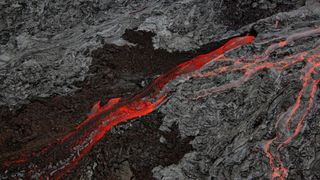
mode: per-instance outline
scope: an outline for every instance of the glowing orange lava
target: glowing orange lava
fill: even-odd
[[[207,54],[201,55],[181,64],[155,79],[144,89],[136,95],[128,99],[124,100],[117,98],[110,99],[108,103],[101,108],[100,101],[99,101],[94,105],[87,119],[78,125],[70,132],[52,144],[44,148],[39,153],[33,153],[29,156],[23,155],[21,159],[5,161],[3,165],[7,167],[14,165],[28,166],[25,175],[26,179],[31,177],[60,179],[63,175],[76,166],[79,161],[105,134],[110,129],[120,123],[134,118],[146,115],[154,110],[163,102],[170,92],[170,89],[163,88],[170,82],[179,76],[193,72],[199,69],[209,62],[222,58],[224,53],[251,42],[254,40],[254,36],[246,35],[248,36],[237,37],[233,38],[219,48]],[[40,163],[33,163],[36,162],[51,162],[53,163],[43,165]],[[56,157],[56,154],[62,153],[65,156],[61,157]],[[31,164],[23,164],[29,162]]]
[[[169,82],[182,75],[185,81],[191,78],[204,78],[239,71],[243,72],[241,77],[225,84],[207,89],[203,89],[195,93],[193,99],[198,99],[217,93],[241,86],[251,78],[254,74],[263,69],[271,69],[279,75],[289,67],[303,61],[306,65],[300,70],[302,83],[302,87],[297,96],[295,103],[286,111],[282,113],[275,123],[275,127],[276,137],[266,141],[263,148],[264,152],[268,158],[272,172],[271,179],[284,179],[288,176],[289,172],[281,160],[280,151],[296,137],[301,131],[304,122],[313,106],[320,79],[313,79],[313,74],[316,74],[320,66],[320,52],[319,47],[285,57],[277,61],[270,61],[270,55],[278,49],[283,48],[293,42],[302,38],[320,34],[320,28],[317,28],[287,36],[285,40],[282,40],[277,43],[269,45],[262,54],[254,55],[250,58],[242,59],[238,58],[227,58],[224,54],[229,51],[253,41],[255,37],[250,35],[233,38],[221,47],[205,55],[201,55],[181,64],[160,76],[154,80],[144,89],[136,95],[130,98],[125,100],[118,98],[111,99],[105,106],[101,107],[99,101],[94,105],[87,119],[75,127],[74,130],[62,137],[55,143],[45,148],[40,152],[29,157],[31,159],[37,156],[43,159],[50,159],[56,162],[50,166],[40,166],[35,165],[27,170],[33,174],[38,173],[41,177],[58,179],[71,169],[74,168],[79,161],[104,135],[109,130],[114,126],[127,120],[146,115],[153,111],[169,96],[170,90],[165,87]],[[207,72],[195,72],[210,62],[228,62],[229,64],[212,70]],[[25,157],[17,160],[4,162],[6,166],[17,164],[26,163],[29,159]],[[67,156],[60,159],[53,158],[54,153],[63,151]]]
[[[264,146],[264,150],[267,155],[272,171],[271,179],[284,179],[288,176],[289,170],[283,165],[279,153],[283,147],[291,142],[293,138],[297,136],[301,131],[304,120],[305,120],[312,108],[320,80],[318,79],[312,79],[312,74],[317,74],[316,70],[320,68],[320,48],[318,47],[310,50],[286,57],[280,61],[274,62],[270,62],[268,61],[270,54],[279,48],[285,47],[287,45],[292,42],[302,38],[320,34],[320,28],[312,29],[311,30],[298,33],[288,36],[285,41],[281,41],[275,44],[271,44],[264,52],[262,55],[256,55],[251,59],[245,59],[247,60],[222,58],[218,60],[220,61],[232,62],[232,65],[224,66],[216,69],[212,71],[199,74],[198,73],[186,78],[197,77],[201,78],[215,76],[220,74],[233,72],[239,70],[244,71],[243,76],[238,79],[224,85],[198,91],[193,99],[197,99],[205,97],[214,93],[225,91],[229,89],[239,87],[247,81],[256,73],[260,70],[265,69],[272,69],[280,74],[287,68],[299,62],[305,62],[306,66],[301,70],[302,88],[298,94],[296,101],[293,106],[288,109],[288,111],[281,115],[275,124],[275,128],[277,135],[272,139],[267,141]],[[274,144],[278,147],[274,150],[270,149],[272,144]],[[302,98],[308,99],[306,105]],[[302,115],[298,114],[302,111]]]

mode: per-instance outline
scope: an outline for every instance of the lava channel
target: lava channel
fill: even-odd
[[[320,53],[319,46],[309,50],[285,57],[275,62],[269,61],[270,55],[278,49],[286,46],[292,42],[307,37],[320,34],[320,28],[317,28],[287,36],[283,41],[269,45],[263,53],[254,55],[250,58],[245,59],[241,58],[227,58],[223,55],[229,51],[253,41],[255,37],[250,35],[233,38],[221,47],[205,55],[201,55],[181,64],[152,81],[148,86],[136,95],[126,100],[122,100],[118,98],[111,99],[105,106],[101,107],[99,101],[94,105],[88,118],[78,125],[70,132],[56,142],[46,147],[38,153],[34,153],[28,156],[23,156],[19,159],[4,162],[4,167],[10,167],[14,165],[28,167],[24,172],[26,177],[37,177],[58,179],[73,168],[74,168],[79,161],[93,146],[97,142],[103,137],[106,132],[116,125],[127,120],[148,114],[154,110],[169,96],[170,89],[164,87],[170,82],[185,73],[184,81],[194,78],[205,78],[242,70],[243,74],[240,78],[225,84],[207,89],[203,89],[195,93],[192,99],[200,99],[215,93],[219,93],[230,89],[239,87],[249,80],[254,74],[263,69],[271,69],[280,74],[287,68],[301,62],[307,63],[300,71],[301,75],[302,87],[298,94],[294,104],[281,114],[274,127],[276,133],[275,137],[265,142],[263,150],[268,158],[271,169],[271,179],[284,179],[288,176],[289,171],[281,160],[280,151],[296,137],[301,131],[303,123],[312,109],[320,80],[312,78],[314,74],[319,74],[320,64]],[[216,61],[223,62],[228,62],[228,65],[214,69],[208,72],[195,72],[205,65]],[[39,162],[39,159],[47,159],[51,164],[47,165],[43,165],[31,162]],[[53,155],[62,150],[66,155],[62,157],[56,157]]]
[[[198,70],[211,61],[217,61],[223,59],[225,53],[253,41],[255,37],[250,35],[234,37],[228,41],[221,47],[207,54],[201,55],[183,63],[154,79],[147,87],[134,96],[125,100],[118,98],[110,99],[106,105],[101,106],[99,100],[93,107],[88,117],[81,123],[74,127],[72,131],[46,147],[37,152],[29,154],[22,154],[20,158],[5,161],[2,166],[9,170],[3,174],[7,174],[10,169],[15,168],[19,169],[19,172],[11,173],[10,177],[17,178],[23,174],[23,178],[50,179],[59,179],[76,166],[83,157],[112,127],[124,121],[149,114],[153,111],[168,97],[171,90],[164,87],[171,81],[182,75],[191,73]],[[251,71],[258,70],[255,66]]]
[[[276,136],[264,143],[264,151],[268,158],[270,166],[272,171],[271,175],[271,179],[286,179],[290,171],[285,166],[281,160],[280,153],[286,145],[290,143],[301,131],[303,123],[312,109],[314,102],[320,79],[314,79],[312,75],[319,75],[320,65],[320,47],[318,46],[312,49],[289,56],[275,62],[268,61],[270,58],[271,53],[278,49],[286,46],[294,41],[308,37],[314,36],[320,34],[320,27],[302,32],[296,33],[286,37],[284,41],[269,45],[262,54],[254,55],[253,58],[245,59],[234,59],[222,58],[217,61],[228,62],[232,64],[230,65],[220,67],[208,72],[195,74],[186,78],[204,78],[237,71],[243,71],[244,73],[241,77],[226,84],[219,86],[201,90],[195,93],[194,97],[191,99],[197,99],[205,97],[212,94],[221,92],[241,86],[260,70],[265,69],[271,69],[280,75],[287,68],[297,63],[302,62],[307,63],[300,71],[301,75],[302,87],[298,94],[294,105],[285,111],[275,123],[275,127]]]

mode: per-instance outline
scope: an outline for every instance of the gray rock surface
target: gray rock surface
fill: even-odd
[[[144,1],[128,0],[100,0],[52,1],[48,0],[42,1],[16,0],[17,1],[1,0],[0,5],[0,61],[0,105],[15,105],[27,102],[34,97],[47,97],[54,94],[68,94],[78,89],[71,84],[77,81],[82,81],[85,77],[91,61],[90,51],[101,46],[102,43],[108,43],[125,44],[121,37],[125,30],[136,28],[155,32],[154,43],[154,48],[164,48],[170,51],[175,50],[183,51],[196,48],[213,40],[217,41],[241,32],[234,30],[233,26],[244,25],[255,21],[256,12],[263,11],[258,17],[263,17],[276,12],[296,8],[303,5],[304,0],[293,0],[287,1],[277,0],[273,4],[269,1],[262,1],[252,0],[245,3],[219,0],[214,1],[208,0],[167,0],[163,1],[149,0]],[[247,17],[246,22],[233,17]],[[235,11],[228,11],[228,7],[236,7]],[[251,12],[251,5],[256,7]]]
[[[30,1],[24,0],[14,1],[0,0],[0,105],[12,106],[26,103],[34,97],[46,97],[56,94],[66,95],[78,89],[72,84],[85,78],[91,62],[90,52],[105,43],[114,43],[120,45],[128,43],[120,38],[125,30],[136,28],[140,30],[151,31],[156,34],[153,40],[155,48],[163,48],[169,51],[182,51],[194,49],[204,44],[228,38],[246,31],[252,27],[259,32],[255,42],[227,54],[228,57],[252,58],[254,54],[261,53],[274,42],[286,39],[288,35],[309,30],[320,26],[320,6],[316,0],[307,1],[304,8],[304,1],[296,0],[283,1],[255,0],[233,3],[232,1],[188,0],[143,1],[127,0],[102,1],[97,0],[55,1]],[[211,92],[215,87],[232,82],[244,75],[240,72],[230,73],[213,77],[188,79],[184,76],[172,83],[169,88],[175,89],[169,100],[159,109],[166,115],[161,130],[168,131],[173,124],[177,124],[182,137],[192,136],[196,138],[191,142],[194,150],[184,156],[179,163],[165,167],[159,166],[153,169],[155,179],[259,179],[270,178],[271,170],[264,148],[265,143],[278,133],[274,126],[281,114],[294,104],[297,94],[301,88],[301,70],[305,65],[298,64],[280,73],[273,69],[264,69],[259,71],[241,86],[236,84],[233,88],[226,88],[218,93]],[[289,170],[289,178],[312,179],[319,179],[319,129],[319,98],[315,98],[315,105],[303,126],[303,132],[289,146],[280,151],[279,155]],[[301,52],[320,45],[319,35],[291,42],[283,48],[276,49],[270,56],[269,61],[276,62],[291,54]],[[257,12],[265,10],[266,15],[288,10],[281,8],[281,4],[290,6],[291,11],[274,15],[270,17],[259,16],[261,20],[251,19]],[[204,69],[202,73],[212,71],[217,65],[213,64]],[[126,163],[124,170],[131,175],[130,169]],[[204,92],[205,97],[195,100],[196,95],[202,96]],[[248,18],[248,21],[238,22],[242,18]],[[231,6],[240,11],[230,11]],[[242,7],[256,11],[244,11]],[[93,176],[91,168],[89,176]]]
[[[273,69],[263,69],[254,74],[248,81],[240,85],[236,85],[231,88],[225,88],[218,92],[212,91],[227,83],[236,84],[237,79],[243,76],[243,72],[236,72],[204,78],[194,78],[186,81],[181,78],[182,83],[175,86],[175,92],[161,110],[166,115],[161,130],[168,131],[173,124],[178,124],[179,129],[182,136],[196,136],[192,143],[194,151],[185,155],[179,164],[174,164],[167,167],[159,166],[153,169],[154,177],[162,180],[177,179],[267,179],[271,177],[272,172],[269,164],[269,160],[264,150],[266,142],[275,136],[278,130],[274,128],[277,120],[287,109],[293,105],[301,88],[301,68],[305,65],[297,64],[280,73]],[[310,27],[319,29],[320,21],[320,4],[315,3],[310,6],[286,13],[281,13],[252,24],[259,33],[254,43],[243,47],[229,53],[227,57],[240,57],[244,59],[252,59],[253,54],[260,54],[265,51],[267,47],[274,43],[284,40],[291,34],[307,31]],[[319,98],[315,99],[315,104],[303,125],[302,133],[280,152],[280,157],[289,171],[288,179],[319,179],[318,162],[319,150],[317,140],[319,132]],[[318,33],[306,38],[290,42],[288,46],[275,50],[267,61],[274,62],[280,61],[287,56],[319,47],[320,30]],[[218,66],[214,64],[202,70],[206,72],[212,71]],[[204,97],[197,100],[193,99],[198,95],[203,95],[203,92],[207,93]],[[308,95],[302,101],[306,103]],[[316,97],[320,96],[318,92]]]

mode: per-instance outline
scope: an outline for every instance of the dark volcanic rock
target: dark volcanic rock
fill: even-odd
[[[93,58],[88,77],[82,82],[73,84],[80,89],[74,93],[66,96],[55,96],[47,98],[38,98],[16,110],[10,111],[10,109],[4,106],[0,107],[1,113],[0,115],[1,119],[0,124],[2,128],[0,132],[0,160],[3,161],[11,157],[17,157],[22,154],[30,153],[37,150],[60,137],[86,118],[93,104],[99,100],[104,104],[111,98],[116,97],[121,97],[125,98],[129,97],[142,88],[156,75],[160,74],[189,59],[199,54],[207,52],[218,47],[222,42],[211,43],[204,46],[197,51],[181,52],[176,52],[170,53],[163,49],[153,50],[151,38],[155,34],[139,31],[127,30],[123,37],[127,40],[137,45],[133,46],[119,46],[112,44],[106,44],[101,48],[94,50],[91,54]],[[113,154],[104,157],[102,162],[97,163],[98,170],[107,163],[110,171],[103,172],[94,175],[101,178],[106,174],[113,173],[112,177],[118,177],[120,172],[113,170],[117,169],[116,164],[121,164],[124,158],[128,162],[133,172],[132,176],[141,178],[145,176],[151,178],[152,176],[151,170],[158,165],[168,165],[178,162],[186,152],[192,148],[189,144],[190,138],[180,139],[176,127],[173,133],[164,133],[157,129],[161,123],[162,116],[155,114],[156,115],[148,116],[142,122],[138,121],[133,124],[127,123],[123,126],[131,133],[121,130],[116,130],[115,133],[108,133],[107,138],[94,149],[94,152],[99,151],[103,148],[111,149],[115,152],[119,151],[123,148],[122,143],[135,146],[138,142],[139,146],[134,148],[131,152],[132,156],[125,157],[118,159],[111,158]],[[92,153],[85,162],[91,164],[98,160],[97,153]],[[162,143],[159,147],[161,135],[168,139],[166,143]],[[144,163],[142,156],[154,159],[148,163]],[[88,170],[86,169],[79,169],[77,176],[83,176],[82,172]],[[152,148],[154,151],[150,156],[146,155]],[[145,136],[147,137],[146,141],[139,142]],[[134,140],[129,140],[134,136]],[[107,140],[109,145],[105,145]],[[153,149],[156,145],[158,149]],[[150,169],[145,172],[146,168]]]
[[[88,71],[91,60],[87,52],[102,46],[103,42],[121,45],[127,44],[121,37],[127,29],[137,28],[141,30],[152,31],[157,35],[153,38],[154,47],[161,48],[171,51],[183,51],[192,50],[211,42],[229,38],[240,32],[236,28],[253,22],[259,18],[263,18],[275,13],[291,10],[301,6],[304,2],[300,0],[285,1],[279,0],[271,2],[278,7],[269,6],[269,1],[261,2],[258,8],[251,8],[243,1],[220,1],[204,0],[180,1],[172,0],[160,1],[148,0],[144,1],[128,0],[104,0],[92,1],[88,0],[64,1],[36,1],[22,0],[16,1],[0,0],[0,53],[0,105],[8,105],[12,106],[26,103],[35,97],[47,97],[54,94],[66,95],[77,90],[73,83],[83,81]],[[259,9],[260,5],[268,5],[264,10]]]
[[[0,106],[0,158],[1,162],[11,156],[16,157],[22,152],[31,152],[40,148],[66,133],[76,124],[85,119],[93,104],[98,100],[102,100],[102,104],[112,97],[129,97],[142,88],[156,76],[195,56],[212,50],[228,38],[254,29],[258,35],[253,43],[226,54],[230,58],[245,60],[253,59],[253,54],[260,54],[273,43],[279,43],[290,35],[307,31],[320,26],[320,6],[316,1],[290,0],[270,0],[230,1],[192,0],[138,1],[134,0],[100,1],[79,0],[73,1],[14,1],[0,0]],[[265,143],[279,134],[289,135],[285,130],[274,128],[277,120],[283,114],[289,114],[303,85],[300,77],[310,65],[306,60],[285,68],[280,74],[276,68],[264,68],[256,72],[244,83],[226,88],[217,93],[211,91],[217,87],[234,82],[244,74],[241,70],[212,77],[202,78],[188,78],[189,74],[179,78],[168,85],[173,91],[167,102],[160,107],[160,111],[113,128],[92,150],[80,163],[78,167],[65,177],[69,179],[133,179],[251,179],[265,179],[271,177],[272,170],[265,149]],[[306,119],[301,132],[294,140],[283,149],[276,151],[276,141],[270,148],[289,170],[288,179],[320,179],[319,167],[319,91],[316,92],[314,105]],[[320,46],[319,33],[291,42],[284,47],[272,51],[267,61],[275,63],[287,57]],[[209,72],[219,67],[230,65],[234,62],[216,62],[197,73]],[[19,169],[9,168],[9,172],[1,168],[0,179],[19,173]],[[315,71],[311,76],[313,80],[319,80],[319,75]],[[308,96],[302,98],[303,108],[308,103]],[[294,117],[292,126],[296,125],[298,118]],[[298,116],[303,115],[303,110],[298,110]]]
[[[288,0],[284,1],[262,0],[248,0],[244,1],[238,0],[222,0],[221,3],[221,13],[219,17],[218,22],[220,22],[235,30],[243,26],[261,19],[266,18],[274,14],[281,12],[289,11],[293,9],[299,8],[305,4],[305,0]]]
[[[88,170],[91,170],[93,179],[120,179],[152,179],[152,169],[158,165],[167,166],[174,163],[178,163],[181,158],[187,153],[191,151],[192,147],[189,143],[192,138],[187,138],[181,139],[177,127],[173,126],[170,133],[160,131],[159,128],[161,124],[162,115],[158,113],[153,113],[133,122],[123,124],[115,128],[113,132],[107,133],[105,139],[99,142],[96,146],[81,163],[79,167],[85,167],[77,170],[68,177],[66,178],[74,179],[74,175],[78,178],[88,178]]]
[[[319,89],[315,94],[315,102],[304,122],[302,132],[293,138],[291,142],[278,152],[276,148],[286,136],[287,131],[280,127],[275,128],[277,120],[289,116],[298,97],[299,92],[302,88],[302,76],[308,67],[316,66],[305,61],[290,66],[279,72],[273,68],[263,68],[252,75],[250,79],[242,84],[236,80],[244,75],[242,71],[236,71],[206,78],[194,78],[177,86],[175,92],[166,105],[162,106],[161,111],[166,115],[161,129],[165,130],[173,124],[178,123],[179,129],[183,137],[196,136],[192,143],[194,151],[187,154],[179,163],[166,167],[159,166],[153,170],[155,179],[211,179],[266,179],[271,177],[272,171],[269,162],[268,156],[265,151],[265,145],[271,138],[279,137],[270,151],[276,153],[275,158],[281,159],[289,173],[288,179],[317,179],[319,175],[318,170],[315,166],[318,162],[317,158],[318,150],[316,140],[319,129],[318,123]],[[287,13],[282,13],[257,22],[253,25],[259,34],[253,44],[244,46],[228,54],[228,57],[235,57],[234,62],[240,57],[250,62],[253,58],[263,62],[262,58],[265,54],[261,56],[253,56],[253,54],[259,54],[274,43],[284,40],[288,37],[288,45],[277,49],[265,60],[274,63],[280,61],[296,54],[314,49],[310,55],[319,53],[320,21],[320,4],[314,4],[314,7],[309,7]],[[305,111],[310,96],[306,94],[302,98],[300,107],[297,114],[293,116],[293,121],[298,121]],[[309,36],[291,41],[311,29],[317,29],[315,33]],[[215,64],[205,69],[203,73],[213,71],[220,66]],[[290,128],[297,126],[297,122],[295,122]],[[312,90],[304,90],[304,94]],[[228,83],[232,85],[223,86]],[[289,36],[294,33],[296,36]]]

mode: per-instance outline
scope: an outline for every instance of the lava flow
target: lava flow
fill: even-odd
[[[298,63],[302,63],[306,65],[300,70],[302,86],[297,96],[295,103],[284,112],[280,114],[280,118],[274,122],[274,129],[277,135],[271,139],[266,141],[263,148],[264,152],[268,158],[271,169],[271,179],[284,179],[288,177],[289,171],[281,159],[281,151],[301,132],[303,124],[312,110],[320,79],[318,78],[320,69],[320,53],[319,46],[312,49],[285,57],[279,60],[273,60],[270,57],[277,49],[284,48],[298,40],[320,34],[320,27],[302,32],[297,32],[283,38],[286,39],[273,44],[269,44],[262,54],[254,55],[249,58],[229,58],[225,57],[225,53],[243,45],[253,41],[256,37],[250,35],[233,38],[221,47],[205,55],[201,55],[181,64],[152,81],[148,86],[136,95],[130,98],[125,100],[118,98],[111,99],[105,106],[101,107],[99,101],[94,105],[88,118],[77,126],[73,130],[53,144],[30,156],[23,156],[19,159],[5,162],[4,164],[7,168],[14,165],[28,168],[24,172],[25,177],[41,177],[58,179],[71,169],[74,168],[79,161],[93,146],[97,142],[103,137],[106,132],[116,125],[127,120],[148,114],[158,107],[169,95],[171,90],[166,86],[169,82],[184,74],[182,78],[184,82],[192,78],[205,78],[235,72],[243,72],[240,78],[218,86],[196,92],[192,99],[198,99],[217,93],[241,86],[260,70],[269,69],[281,76],[285,70]],[[197,71],[210,62],[227,62],[226,66],[218,67],[210,71]],[[61,157],[55,157],[56,153],[63,151],[65,155]],[[40,164],[43,159],[52,164]]]
[[[224,53],[253,41],[255,37],[250,35],[238,37],[233,38],[219,48],[207,54],[201,55],[181,64],[152,81],[148,86],[136,95],[130,98],[125,100],[118,98],[114,98],[101,108],[99,101],[94,105],[87,119],[78,125],[70,132],[53,143],[44,148],[38,152],[30,155],[21,155],[21,158],[4,162],[3,166],[9,170],[4,173],[7,174],[12,168],[17,167],[19,172],[14,172],[9,176],[14,178],[21,177],[21,173],[26,178],[49,179],[47,178],[60,179],[66,173],[76,166],[80,159],[103,137],[106,132],[116,125],[127,120],[146,115],[156,109],[165,99],[170,94],[170,89],[164,87],[170,82],[179,76],[193,72],[201,68],[210,61],[215,61],[224,57]]]
[[[281,75],[288,67],[300,62],[307,64],[300,70],[302,83],[302,87],[293,106],[289,108],[286,112],[282,113],[279,119],[275,123],[275,128],[276,136],[264,143],[264,151],[269,159],[269,163],[271,167],[272,171],[271,179],[284,179],[288,176],[289,170],[286,168],[281,160],[280,154],[281,150],[295,138],[301,131],[303,123],[312,109],[320,80],[313,77],[319,75],[320,65],[320,50],[319,46],[312,49],[289,56],[275,62],[268,61],[270,58],[271,53],[280,48],[282,48],[289,44],[301,39],[314,36],[320,34],[320,28],[317,28],[302,32],[298,32],[287,37],[286,40],[278,42],[279,43],[269,45],[261,55],[255,55],[250,59],[232,59],[222,58],[217,61],[223,61],[231,63],[231,65],[220,67],[208,72],[197,74],[187,77],[187,79],[194,77],[202,78],[215,76],[221,74],[239,71],[245,72],[240,78],[223,85],[203,90],[197,92],[193,99],[198,99],[216,93],[224,91],[241,86],[243,84],[251,78],[254,74],[263,69],[271,69]],[[273,144],[276,148],[271,148]]]

